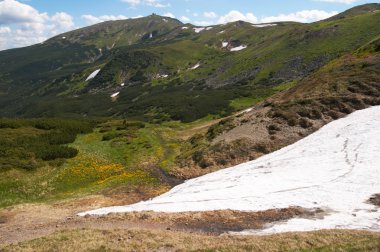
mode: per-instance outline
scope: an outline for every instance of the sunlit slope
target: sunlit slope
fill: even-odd
[[[345,118],[332,122],[313,134],[292,145],[253,161],[190,180],[174,188],[169,192],[151,200],[133,205],[100,209],[80,214],[105,214],[115,212],[148,211],[169,212],[206,211],[229,209],[247,211],[258,211],[296,206],[308,209],[320,208],[325,212],[322,219],[309,219],[299,218],[275,225],[264,232],[304,231],[320,229],[355,229],[380,230],[378,219],[379,209],[368,200],[380,191],[380,184],[375,174],[379,174],[380,170],[378,151],[380,147],[379,131],[380,127],[380,107],[376,106],[365,110],[355,112]]]

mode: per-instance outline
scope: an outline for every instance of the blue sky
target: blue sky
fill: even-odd
[[[305,10],[322,10],[327,12],[331,12],[335,11],[340,12],[353,6],[370,2],[380,2],[380,1],[324,0],[326,1],[310,0],[157,0],[152,2],[141,0],[132,0],[128,4],[128,0],[124,2],[120,0],[73,0],[57,1],[35,0],[27,0],[26,3],[36,8],[41,12],[46,12],[50,14],[63,11],[73,16],[78,25],[84,25],[87,23],[81,17],[86,14],[95,16],[112,15],[122,15],[128,17],[145,16],[154,12],[162,15],[170,12],[178,18],[183,16],[187,17],[194,22],[211,21],[202,15],[205,12],[213,12],[219,16],[228,14],[231,10],[236,10],[242,13],[253,13],[256,17],[261,18],[268,16],[277,16],[281,14],[289,14]],[[155,7],[154,4],[160,4],[166,7]]]
[[[379,3],[380,0],[369,1],[361,0],[233,0],[65,0],[61,1],[47,0],[0,0],[0,50],[40,43],[48,38],[63,32],[88,25],[108,20],[131,18],[148,15],[154,13],[175,17],[185,23],[190,22],[197,25],[209,25],[239,20],[255,23],[281,21],[311,22],[323,19],[357,5],[373,2]]]

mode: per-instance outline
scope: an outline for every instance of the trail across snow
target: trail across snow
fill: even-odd
[[[380,106],[370,108],[355,112],[345,118],[332,122],[316,132],[294,144],[250,162],[209,174],[195,179],[189,180],[166,193],[149,201],[137,203],[133,205],[104,208],[79,214],[83,215],[90,214],[101,215],[109,213],[139,211],[176,212],[221,210],[228,209],[246,211],[258,211],[295,206],[307,208],[321,208],[326,210],[326,215],[321,219],[311,219],[297,218],[271,226],[259,231],[244,231],[248,234],[255,233],[261,234],[294,231],[306,231],[322,229],[360,229],[380,231],[380,209],[366,201],[374,194],[380,193]]]

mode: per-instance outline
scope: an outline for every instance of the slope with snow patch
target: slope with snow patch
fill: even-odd
[[[251,26],[254,26],[252,27],[261,28],[270,27],[277,26],[277,24],[255,24]]]
[[[326,215],[321,219],[315,219],[295,218],[283,223],[278,223],[261,231],[249,231],[245,233],[271,233],[293,231],[305,231],[323,229],[362,229],[380,231],[380,209],[366,201],[373,195],[380,192],[380,105],[360,111],[355,112],[345,118],[333,122],[325,126],[315,133],[294,144],[260,158],[256,160],[190,180],[174,188],[170,191],[149,201],[143,202],[128,206],[109,207],[83,213],[79,215],[93,214],[100,215],[109,213],[139,211],[178,212],[223,210],[228,209],[246,211],[259,211],[297,206],[309,209],[320,208],[326,210]]]
[[[86,81],[88,81],[95,78],[97,75],[101,70],[102,69],[98,69],[93,72],[87,77]]]
[[[194,33],[199,33],[203,31],[204,29],[205,31],[205,27],[196,27],[192,29],[196,32]]]
[[[242,46],[235,47],[230,49],[231,52],[234,52],[243,50],[247,48],[247,46],[245,45],[240,45]]]

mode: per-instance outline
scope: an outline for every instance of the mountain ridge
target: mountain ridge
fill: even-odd
[[[321,21],[309,24],[293,23],[286,22],[266,27],[257,27],[249,23],[239,21],[223,25],[197,28],[189,24],[184,24],[177,20],[154,15],[143,18],[101,23],[57,36],[40,45],[0,52],[0,90],[1,116],[20,116],[24,117],[53,116],[75,117],[92,116],[121,116],[149,120],[175,120],[192,121],[211,114],[224,116],[247,106],[241,101],[249,101],[253,104],[274,94],[278,88],[295,85],[298,81],[340,55],[351,51],[370,41],[380,32],[376,23],[380,21],[380,14],[373,11],[379,8],[379,4],[354,7],[351,12],[364,8],[368,12],[356,14],[348,18]],[[86,81],[87,77],[97,69],[101,70],[93,79]],[[109,97],[117,93],[116,100]]]

